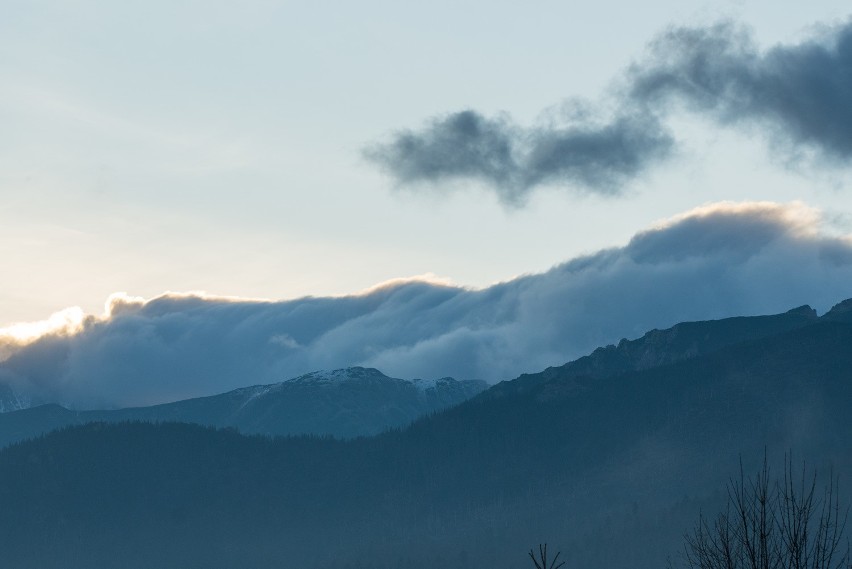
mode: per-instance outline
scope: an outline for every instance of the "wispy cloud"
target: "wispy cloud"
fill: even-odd
[[[676,142],[665,121],[673,111],[684,108],[710,118],[720,125],[757,127],[769,135],[776,147],[795,154],[810,152],[826,162],[846,166],[852,149],[852,23],[832,28],[800,44],[777,46],[762,53],[748,29],[726,22],[703,28],[672,28],[652,41],[649,54],[630,67],[604,102],[583,104],[587,112],[580,114],[567,113],[554,124],[526,127],[516,126],[508,116],[487,118],[473,109],[434,118],[419,130],[400,130],[386,141],[367,147],[364,155],[390,175],[397,185],[433,189],[457,180],[486,184],[506,205],[521,206],[530,193],[541,185],[560,185],[574,192],[618,195],[635,178],[654,165],[671,156]]]
[[[542,274],[521,277],[480,290],[418,280],[389,283],[356,295],[273,302],[171,294],[148,300],[118,295],[110,299],[105,314],[74,319],[79,325],[46,329],[43,335],[23,342],[0,338],[11,355],[0,364],[0,380],[41,401],[56,401],[79,408],[139,405],[209,394],[250,384],[274,382],[312,370],[357,365],[374,366],[397,377],[453,377],[499,380],[567,361],[600,346],[681,321],[776,312],[807,303],[822,311],[852,294],[852,239],[824,233],[820,213],[799,203],[722,203],[705,206],[668,220],[635,235],[626,245],[571,260]]]

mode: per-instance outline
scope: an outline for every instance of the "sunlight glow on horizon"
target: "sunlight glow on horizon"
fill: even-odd
[[[75,334],[83,330],[86,324],[92,317],[88,315],[78,305],[60,310],[44,320],[31,322],[21,322],[13,323],[0,329],[0,361],[6,359],[13,352],[15,347],[20,347],[33,342],[45,336],[52,335],[70,335]]]

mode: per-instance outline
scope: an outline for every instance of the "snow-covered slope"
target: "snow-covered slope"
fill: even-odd
[[[342,438],[373,435],[389,429],[404,426],[423,416],[458,404],[483,391],[488,385],[481,381],[458,381],[452,378],[433,380],[407,380],[389,377],[374,368],[351,367],[343,369],[313,372],[275,384],[251,386],[214,396],[192,399],[157,406],[107,411],[71,411],[56,405],[46,405],[0,415],[0,446],[67,425],[95,421],[121,421],[128,420],[189,422],[219,427],[233,427],[247,434],[282,435],[329,435]]]
[[[0,413],[5,413],[28,408],[31,406],[31,401],[26,397],[19,394],[9,386],[4,384],[0,384]]]

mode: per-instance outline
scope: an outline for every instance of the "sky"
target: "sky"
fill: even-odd
[[[369,363],[399,375],[473,375],[493,381],[558,363],[603,343],[687,319],[781,310],[808,302],[822,311],[848,296],[847,238],[852,232],[852,110],[850,16],[847,3],[750,1],[446,2],[139,2],[6,0],[0,6],[0,196],[0,339],[0,359],[21,352],[15,367],[0,361],[0,375],[73,405],[125,405],[207,393],[318,368]],[[135,389],[113,386],[109,378],[82,385],[83,361],[106,369],[121,353],[92,348],[93,337],[123,329],[138,358],[152,358],[137,335],[164,325],[145,303],[184,317],[195,300],[214,311],[229,308],[236,313],[209,325],[217,338],[257,306],[277,325],[250,329],[286,349],[305,349],[297,356],[268,355],[264,370],[236,368],[227,376]],[[426,326],[405,342],[389,335],[366,341],[345,305],[368,298],[360,317],[391,322],[403,313]],[[659,266],[631,249],[647,235],[689,235],[701,250],[676,253],[681,243],[660,238],[652,248],[682,280],[661,285]],[[61,370],[24,370],[21,350],[69,341]],[[277,311],[310,304],[306,296],[328,303],[322,325],[278,321]],[[595,305],[590,295],[607,287],[637,295],[614,304],[612,315],[565,309],[565,303]],[[380,316],[381,293],[416,289],[429,293]],[[485,299],[514,297],[508,333]],[[555,294],[553,305],[512,295],[531,282]],[[426,300],[436,291],[468,299],[437,315]],[[611,256],[632,260],[639,271],[594,268]],[[726,293],[695,296],[696,274]],[[648,305],[648,296],[670,287],[671,306]],[[516,343],[503,364],[475,364],[471,352],[488,363]],[[76,388],[44,388],[43,374]],[[655,310],[621,316],[633,301]],[[187,346],[182,365],[196,367],[199,356]],[[796,276],[790,258],[813,271]],[[113,314],[116,297],[133,310]],[[565,324],[544,323],[549,316],[565,313]],[[501,328],[490,345],[478,334]],[[544,337],[528,334],[536,326],[553,329]]]

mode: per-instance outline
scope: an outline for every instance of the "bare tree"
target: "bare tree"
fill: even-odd
[[[536,569],[558,569],[564,565],[564,561],[557,563],[559,557],[562,552],[558,552],[551,562],[548,565],[547,552],[547,543],[543,544],[539,544],[539,556],[537,559],[532,549],[527,553],[535,565]]]
[[[804,465],[800,477],[794,476],[792,461],[789,457],[785,459],[783,479],[772,481],[766,457],[762,469],[753,477],[745,477],[741,463],[739,480],[732,479],[728,485],[728,501],[726,510],[711,521],[702,516],[693,531],[685,536],[684,559],[688,569],[846,569],[850,567],[850,551],[848,543],[843,549],[843,537],[849,510],[841,506],[837,490],[837,479],[832,473],[823,487],[818,491],[816,472],[809,476]]]

